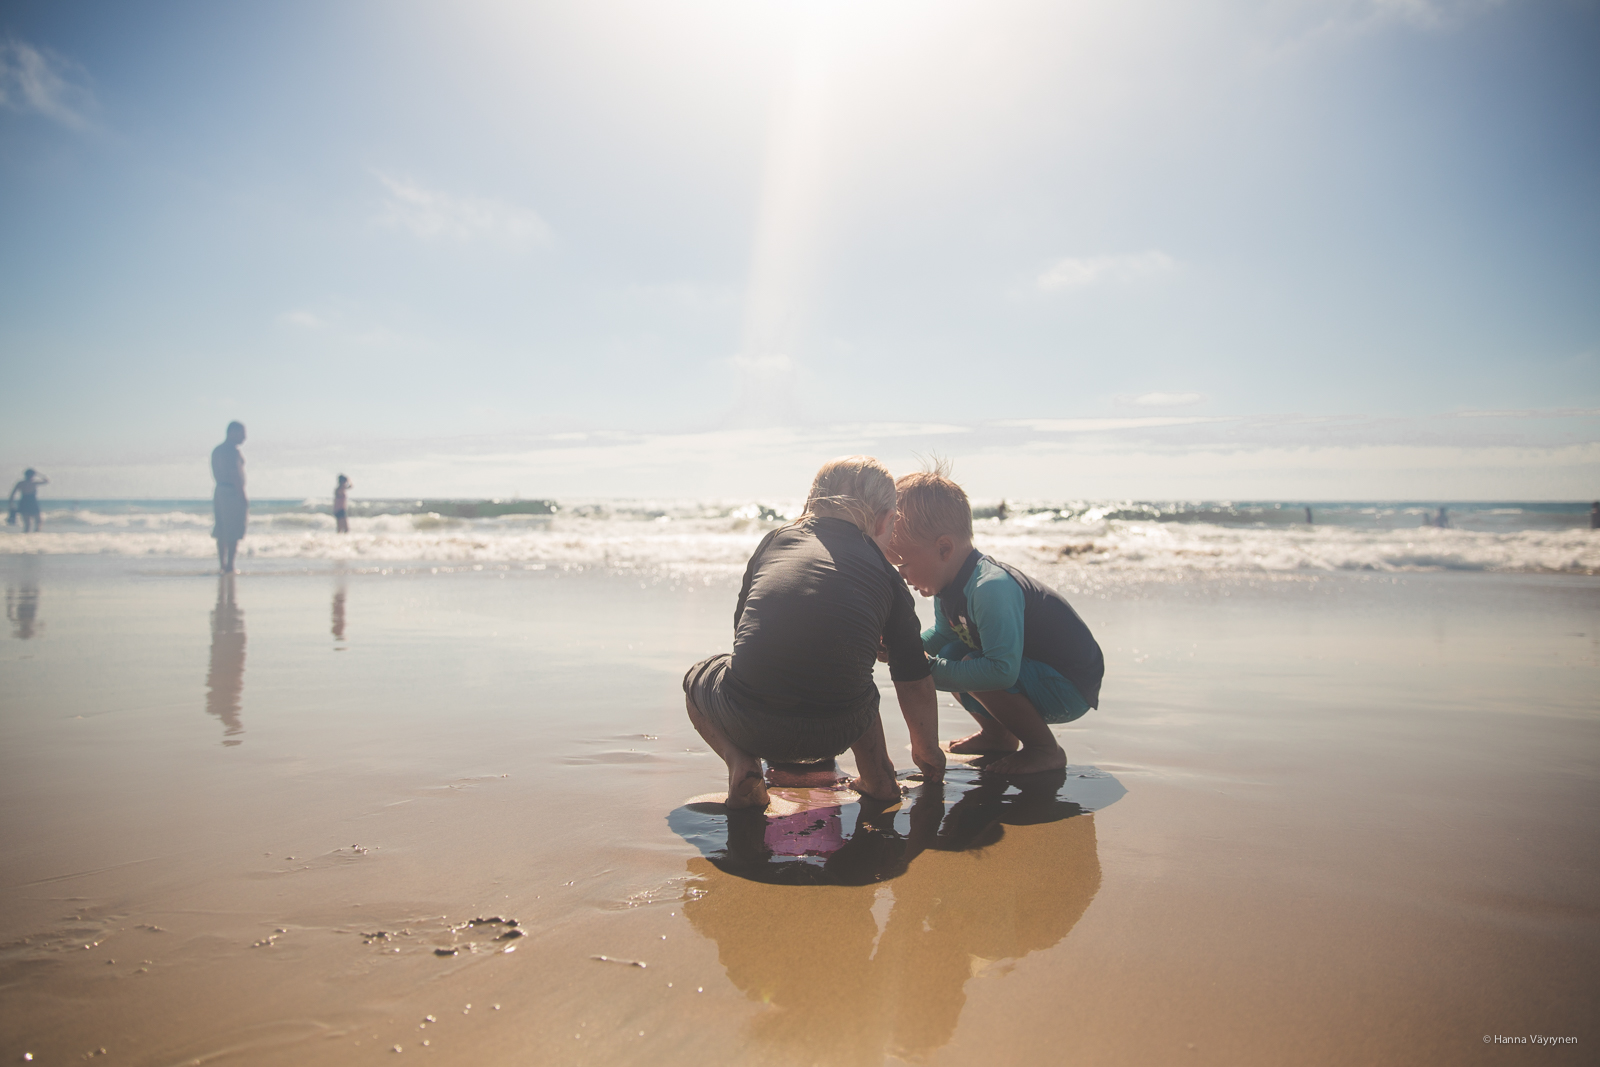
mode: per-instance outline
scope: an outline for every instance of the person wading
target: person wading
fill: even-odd
[[[246,439],[245,426],[235,420],[227,426],[225,441],[214,449],[211,455],[211,466],[216,485],[214,493],[214,527],[211,535],[216,539],[220,571],[226,575],[235,571],[235,557],[238,543],[246,534],[249,502],[245,492],[244,459],[238,448]]]

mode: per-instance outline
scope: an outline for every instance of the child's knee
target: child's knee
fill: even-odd
[[[991,721],[992,717],[982,704],[971,693],[959,692],[953,694],[962,706],[966,710],[981,722]]]

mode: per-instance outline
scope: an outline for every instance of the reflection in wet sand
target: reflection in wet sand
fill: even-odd
[[[683,909],[697,930],[716,941],[729,979],[752,999],[770,1007],[753,1024],[754,1035],[779,1061],[878,1064],[886,1054],[915,1060],[947,1044],[959,1021],[969,980],[1006,974],[1017,959],[1060,943],[1082,916],[1101,884],[1093,815],[1061,794],[1065,772],[1007,794],[1009,782],[975,780],[971,771],[957,770],[949,787],[923,786],[911,798],[908,810],[796,804],[805,810],[775,818],[741,812],[728,821],[726,850],[707,847],[711,805],[694,805],[674,813],[674,826],[709,854],[689,861],[697,895]]]
[[[345,640],[346,617],[346,588],[341,580],[333,595],[332,604],[331,632],[335,640],[341,642]]]
[[[210,664],[207,679],[207,712],[220,718],[225,727],[223,744],[231,746],[243,743],[236,737],[244,731],[240,715],[245,659],[246,637],[242,612],[235,603],[235,576],[231,574],[219,575],[216,605],[211,615],[211,639]]]
[[[15,585],[8,583],[6,593],[6,617],[14,626],[14,636],[23,640],[32,639],[42,625],[37,618],[40,597],[37,576],[38,561],[36,556],[25,556]]]

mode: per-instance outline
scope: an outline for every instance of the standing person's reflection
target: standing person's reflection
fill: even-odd
[[[336,588],[332,600],[331,632],[336,641],[343,642],[345,638],[346,620],[346,588],[342,580]]]
[[[219,576],[216,606],[211,615],[211,638],[210,664],[207,679],[207,711],[221,720],[225,728],[223,744],[230,746],[242,743],[236,736],[244,731],[240,714],[245,660],[246,638],[242,611],[235,604],[235,580],[231,574]]]
[[[945,811],[943,788],[924,785],[912,803],[905,837],[895,831],[894,812],[864,809],[852,838],[825,860],[831,885],[801,884],[803,861],[783,858],[767,847],[765,868],[751,867],[761,839],[730,812],[727,860],[695,858],[688,865],[703,893],[683,906],[695,929],[716,941],[728,978],[751,998],[771,1006],[751,1024],[757,1038],[805,1062],[881,1065],[886,1055],[917,1060],[948,1043],[963,1010],[967,981],[1006,974],[1012,961],[1056,945],[1070,932],[1099,890],[1100,874],[1093,817],[1057,795],[1061,778],[1006,796],[1007,782],[982,783]]]
[[[245,426],[235,420],[227,425],[225,441],[214,449],[211,455],[211,465],[216,485],[214,493],[214,527],[211,535],[216,539],[220,571],[224,574],[234,573],[237,543],[245,537],[248,515],[248,499],[245,492],[244,458],[237,447],[246,440]]]
[[[15,626],[14,635],[20,639],[25,640],[33,638],[41,625],[37,620],[39,601],[39,590],[37,576],[37,556],[24,556],[20,564],[21,573],[17,576],[15,584],[8,583],[6,593],[6,617]]]

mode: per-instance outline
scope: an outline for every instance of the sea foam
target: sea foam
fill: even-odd
[[[1090,579],[1097,574],[1171,581],[1202,574],[1400,573],[1438,571],[1593,575],[1600,572],[1600,533],[1571,526],[1514,528],[1522,509],[1482,508],[1489,530],[1397,525],[1428,509],[1346,509],[1344,522],[1289,522],[1300,510],[1275,507],[1271,520],[1227,520],[1226,504],[1175,514],[1144,505],[1080,505],[1012,510],[1004,520],[990,516],[974,523],[977,547],[1002,559]],[[240,550],[248,559],[339,561],[355,564],[518,564],[683,574],[739,573],[761,537],[799,509],[794,503],[734,506],[693,502],[613,502],[567,506],[550,515],[515,514],[473,519],[399,509],[350,518],[351,533],[337,534],[332,516],[297,504],[257,509]],[[208,508],[193,504],[158,508],[79,507],[47,510],[45,532],[25,535],[10,526],[0,538],[0,553],[82,554],[207,559],[214,557]]]

